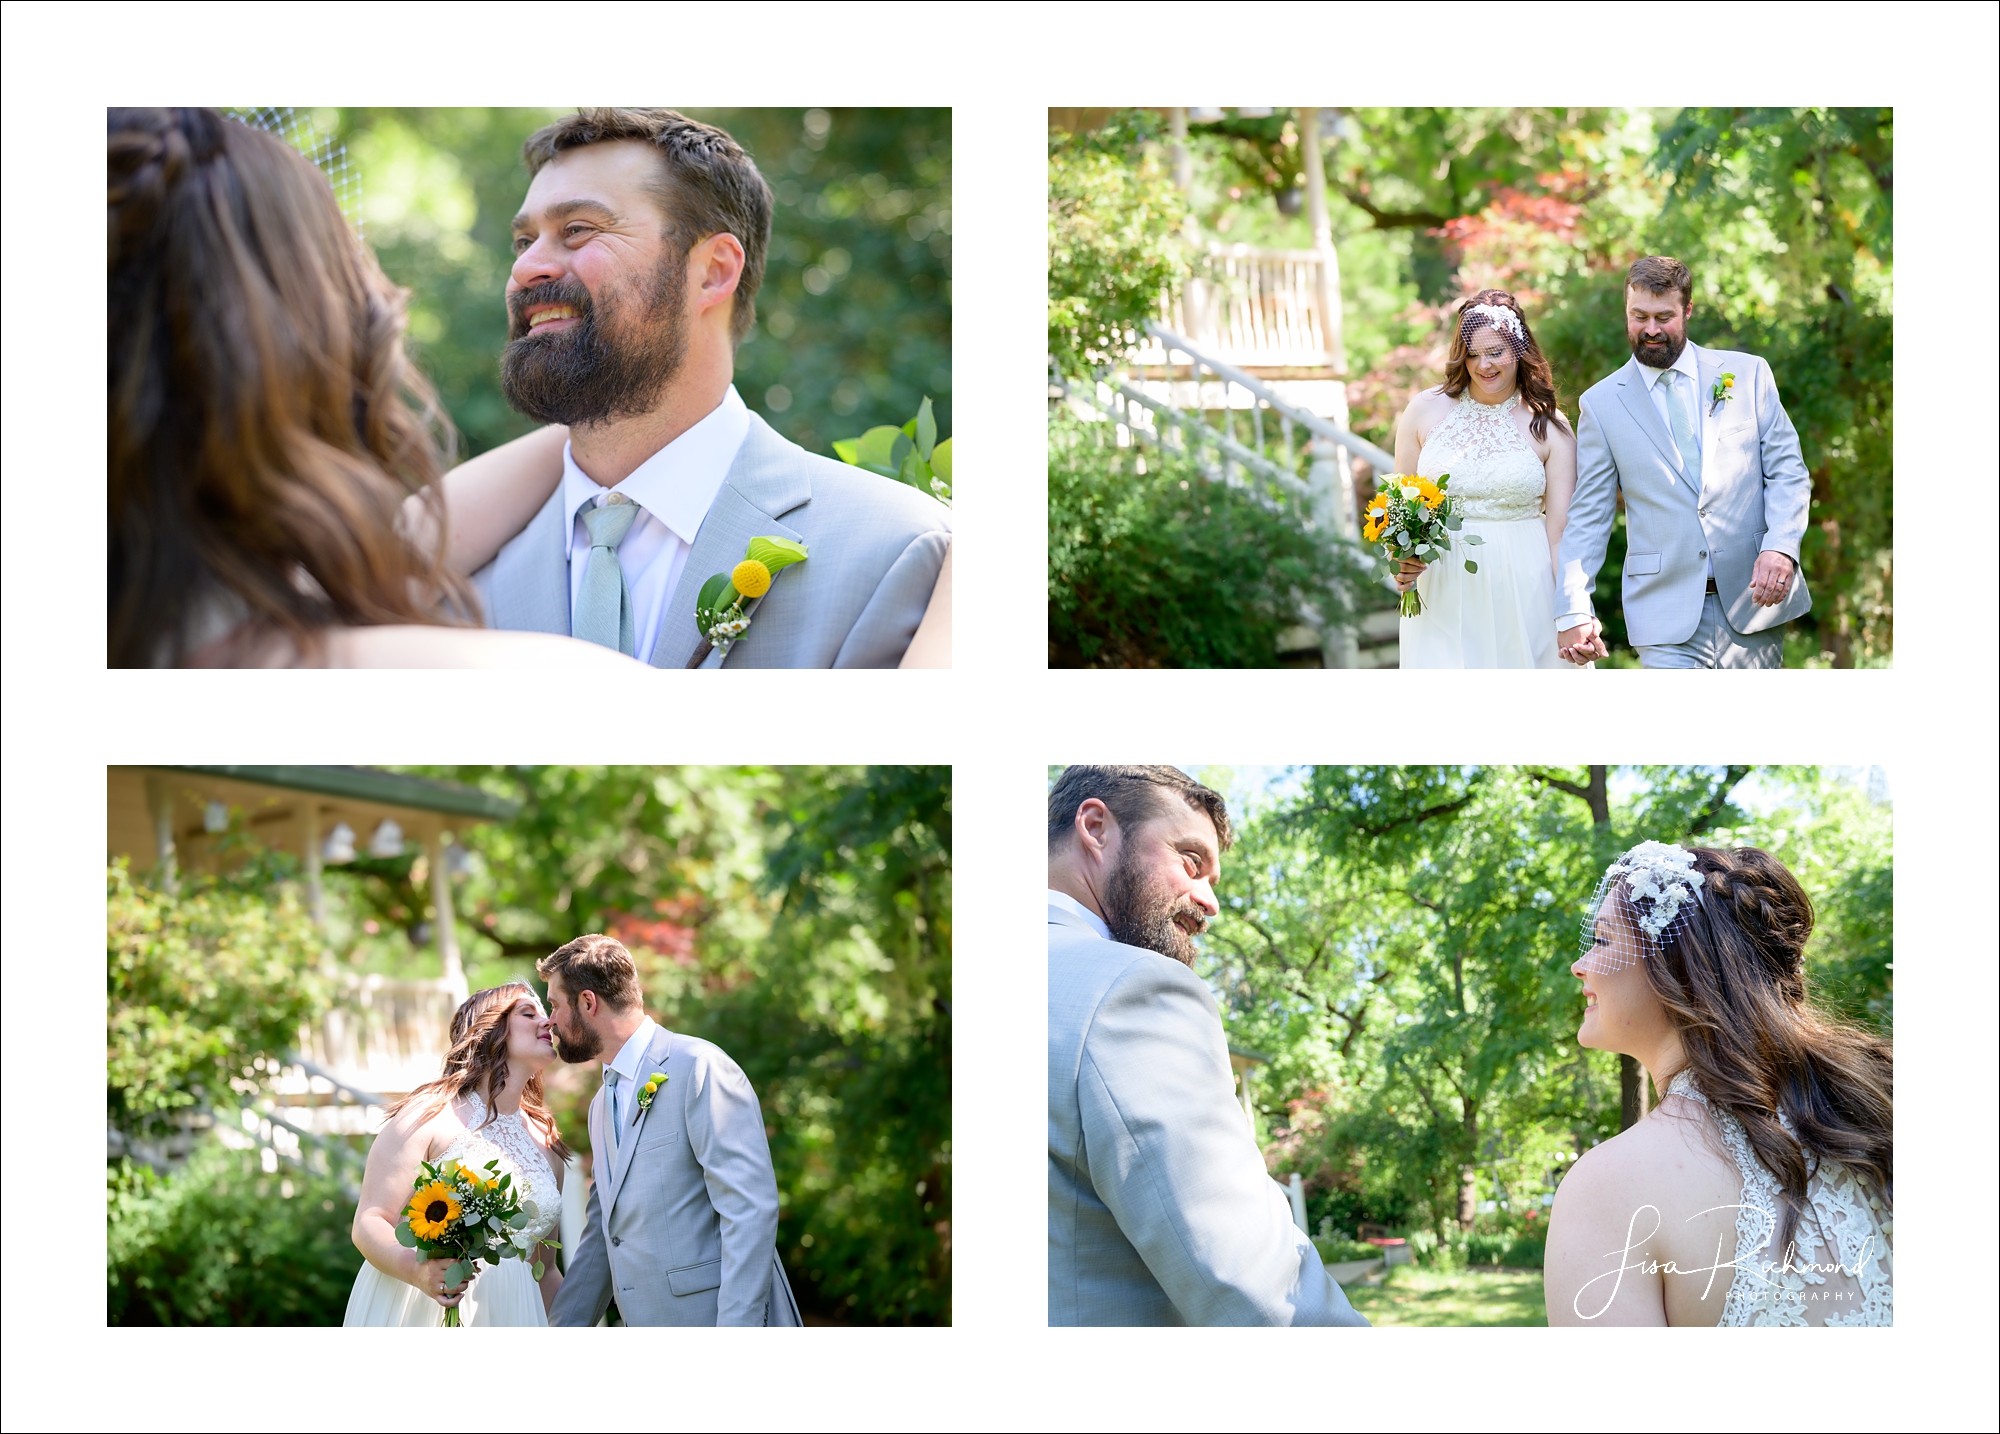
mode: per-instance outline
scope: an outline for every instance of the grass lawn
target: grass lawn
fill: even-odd
[[[1377,1327],[1507,1327],[1546,1326],[1542,1272],[1538,1270],[1486,1269],[1443,1273],[1412,1265],[1393,1268],[1379,1286],[1356,1284],[1344,1290],[1354,1308]]]

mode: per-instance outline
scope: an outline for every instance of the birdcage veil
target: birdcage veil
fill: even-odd
[[[358,235],[365,235],[360,172],[350,159],[345,142],[321,129],[309,112],[303,113],[293,106],[230,109],[224,112],[249,126],[273,134],[307,158],[326,176],[341,211]]]
[[[1608,866],[1584,912],[1579,928],[1580,966],[1589,973],[1608,974],[1631,967],[1676,940],[1700,902],[1704,879],[1696,869],[1694,854],[1676,845],[1649,840],[1634,847]]]
[[[1524,326],[1518,314],[1512,309],[1500,304],[1483,303],[1466,305],[1460,316],[1459,334],[1461,341],[1469,343],[1473,332],[1482,325],[1493,329],[1508,342],[1517,357],[1527,351],[1527,338]]]

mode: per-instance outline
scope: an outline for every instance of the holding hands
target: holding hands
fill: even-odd
[[[1602,638],[1602,624],[1593,617],[1584,623],[1564,630],[1558,636],[1559,655],[1565,660],[1580,666],[1595,660],[1608,657],[1608,648]]]

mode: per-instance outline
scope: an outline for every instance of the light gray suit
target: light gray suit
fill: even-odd
[[[1183,965],[1157,953],[1103,939],[1084,919],[1050,903],[1049,932],[1049,1322],[1052,1326],[1231,1325],[1364,1325],[1291,1215],[1286,1195],[1268,1174],[1234,1090],[1220,1015],[1205,984]]]
[[[1592,613],[1591,590],[1606,553],[1618,496],[1624,497],[1629,543],[1623,571],[1623,609],[1629,639],[1649,665],[1762,665],[1731,661],[1742,639],[1768,633],[1762,649],[1775,654],[1776,628],[1809,610],[1812,602],[1800,568],[1784,601],[1770,607],[1756,606],[1748,590],[1756,559],[1763,549],[1785,553],[1797,566],[1810,501],[1810,479],[1801,457],[1798,436],[1781,403],[1769,364],[1752,354],[1695,347],[1701,416],[1701,481],[1698,495],[1675,468],[1675,440],[1658,415],[1636,358],[1588,390],[1580,401],[1576,487],[1561,542],[1558,613]],[[1672,649],[1697,639],[1711,659],[1691,664],[1674,661]],[[1716,406],[1709,394],[1723,372],[1735,374],[1734,396]],[[1712,559],[1717,593],[1705,596],[1707,566]]]
[[[777,573],[771,591],[755,608],[751,629],[728,653],[726,666],[783,668],[896,667],[929,603],[951,534],[950,511],[910,486],[810,452],[782,437],[752,413],[748,433],[698,532],[648,659],[654,667],[683,668],[699,644],[694,601],[707,578],[734,569],[753,536],[783,537],[806,544],[809,558]],[[475,578],[491,628],[571,634],[566,517],[561,486],[537,514]],[[725,666],[725,660],[712,652],[703,667]]]
[[[628,1102],[629,1116],[614,1148],[604,1090],[594,1097],[587,1116],[596,1168],[584,1230],[550,1314],[552,1326],[594,1325],[614,1295],[627,1325],[750,1326],[801,1324],[775,1244],[780,1204],[759,1103],[740,1067],[710,1042],[658,1028],[632,1085],[634,1094],[656,1070],[669,1076],[647,1110]]]

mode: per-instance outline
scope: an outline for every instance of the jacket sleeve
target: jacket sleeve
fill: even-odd
[[[952,535],[950,529],[942,527],[918,534],[890,566],[847,635],[832,665],[838,668],[864,667],[893,668],[899,664],[927,610]]]
[[[1286,1197],[1268,1174],[1233,1090],[1226,1045],[1214,1002],[1198,977],[1163,958],[1136,961],[1112,986],[1090,1022],[1077,1083],[1091,1185],[1184,1320],[1191,1325],[1266,1326],[1364,1324],[1329,1275],[1306,1234],[1295,1227]]]
[[[759,1102],[745,1074],[727,1056],[711,1047],[699,1057],[683,1111],[691,1153],[701,1167],[710,1200],[719,1217],[722,1254],[717,1321],[718,1326],[764,1326],[778,1226],[778,1192]]]
[[[549,1325],[560,1327],[592,1326],[604,1313],[610,1301],[612,1281],[599,1199],[599,1184],[593,1180],[582,1234],[578,1250],[564,1252],[568,1257],[564,1278],[549,1313]],[[570,1178],[579,1178],[573,1170]]]
[[[1781,403],[1770,365],[1760,358],[1757,391],[1760,456],[1763,477],[1765,534],[1761,549],[1783,553],[1798,564],[1810,503],[1810,476],[1804,464],[1798,434]]]
[[[1587,394],[1580,404],[1577,437],[1577,479],[1560,543],[1557,618],[1575,614],[1595,614],[1591,594],[1606,554],[1616,506],[1618,477],[1604,433]]]

